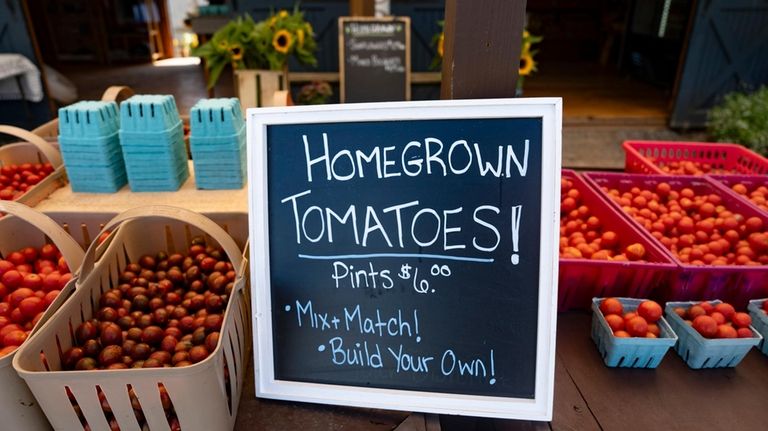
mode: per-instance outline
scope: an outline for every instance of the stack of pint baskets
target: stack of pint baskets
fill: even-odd
[[[119,138],[119,119],[116,102],[94,101],[82,101],[59,110],[59,143],[73,192],[114,193],[124,186],[127,180]]]
[[[173,96],[167,95],[136,95],[122,102],[120,106],[120,141],[127,171],[128,181],[132,191],[175,191],[185,182],[189,175],[186,148],[183,136],[183,128]]]
[[[246,142],[245,123],[242,116],[239,100],[235,98],[225,98],[223,99],[204,99],[198,102],[192,109],[190,113],[190,146],[194,164],[196,185],[198,189],[239,189],[244,186],[246,177]]]

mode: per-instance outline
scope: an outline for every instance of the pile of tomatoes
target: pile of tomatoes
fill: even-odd
[[[698,192],[690,187],[673,188],[668,182],[659,182],[655,186],[635,187],[622,192],[615,188],[603,187],[604,192],[656,238],[683,263],[697,265],[768,265],[768,234],[762,218],[756,216],[748,217],[733,211],[723,204],[721,196],[711,192]]]
[[[104,293],[99,300],[99,308],[92,319],[84,321],[74,331],[76,345],[64,352],[62,363],[64,370],[120,369],[133,368],[184,367],[202,361],[216,349],[223,320],[223,314],[234,287],[235,271],[222,250],[206,245],[202,239],[196,239],[186,254],[177,253],[169,255],[165,252],[141,256],[138,261],[128,264],[118,278],[120,284]]]
[[[639,243],[632,243],[624,246],[617,233],[604,228],[600,219],[592,213],[590,208],[582,202],[581,194],[579,190],[573,187],[573,182],[567,178],[561,178],[561,207],[559,257],[592,259],[596,260],[637,261],[644,259],[646,252],[645,247]]]
[[[21,164],[10,164],[0,167],[0,200],[15,200],[54,171],[53,166],[49,163],[25,163]]]
[[[731,304],[725,303],[720,303],[715,305],[709,302],[703,301],[686,309],[681,307],[674,308],[674,312],[683,319],[689,325],[705,338],[713,339],[718,338],[751,338],[754,336],[750,328],[752,321],[750,315],[744,312],[737,312]]]
[[[601,301],[599,308],[615,337],[624,338],[632,337],[651,338],[657,338],[661,335],[659,327],[657,323],[661,317],[663,311],[660,305],[654,301],[648,300],[641,302],[635,311],[625,312],[623,305],[617,298],[607,298]]]
[[[761,185],[751,190],[744,183],[736,183],[731,188],[732,190],[748,199],[763,210],[768,211],[768,187]]]
[[[72,277],[68,265],[55,245],[46,244],[40,248],[28,247],[7,254],[4,259],[0,259],[0,358],[13,351],[25,341],[33,328],[42,317],[45,311],[53,302]]]
[[[676,175],[700,175],[714,173],[736,173],[731,171],[715,168],[711,164],[694,161],[682,160],[684,161],[673,161],[667,162],[654,159],[650,160],[664,172],[664,173]]]

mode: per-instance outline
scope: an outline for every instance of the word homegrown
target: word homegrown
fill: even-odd
[[[281,199],[281,203],[291,207],[296,244],[325,242],[331,244],[341,236],[352,239],[357,247],[375,247],[377,251],[434,247],[444,251],[470,249],[485,253],[494,253],[504,238],[512,238],[515,252],[523,206],[500,207],[498,200],[467,208],[457,205],[446,208],[433,208],[424,203],[429,197],[398,200],[395,196],[389,205],[374,206],[358,203],[344,204],[340,202],[319,206],[313,199],[313,185],[325,189],[325,182],[346,182],[367,179],[381,180],[386,190],[386,180],[393,177],[412,177],[415,184],[420,176],[467,176],[502,180],[516,176],[525,177],[528,170],[529,140],[494,146],[484,146],[461,139],[446,144],[434,136],[405,142],[400,145],[368,147],[364,150],[343,148],[332,151],[328,134],[322,132],[322,142],[310,140],[310,136],[302,135],[306,169],[307,188]]]

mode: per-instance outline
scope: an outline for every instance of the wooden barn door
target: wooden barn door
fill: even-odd
[[[763,84],[768,84],[768,0],[699,0],[696,5],[681,74],[679,74],[670,125],[675,128],[692,128],[705,126],[707,110],[722,100],[723,95],[734,90],[756,88]]]

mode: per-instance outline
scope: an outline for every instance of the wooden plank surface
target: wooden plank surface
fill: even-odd
[[[235,425],[235,431],[283,431],[287,430],[304,431],[392,431],[408,417],[408,412],[377,410],[304,403],[279,401],[255,398],[255,392],[253,366],[252,361],[248,367]]]
[[[674,351],[670,350],[657,370],[633,369],[613,369],[605,367],[598,352],[590,338],[590,315],[586,313],[564,313],[559,316],[557,349],[565,367],[603,430],[678,430],[682,431],[698,429],[717,430],[768,430],[768,358],[754,348],[739,366],[733,369],[691,370]]]
[[[550,425],[553,431],[593,431],[600,430],[600,426],[594,417],[590,409],[564,365],[564,361],[559,352],[556,353],[555,386],[553,420]],[[558,338],[558,347],[562,340]]]
[[[445,26],[444,55],[442,67],[441,99],[501,98],[515,96],[519,67],[522,34],[525,16],[526,0],[485,0],[479,3],[474,0],[447,0],[445,8]]]

